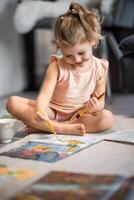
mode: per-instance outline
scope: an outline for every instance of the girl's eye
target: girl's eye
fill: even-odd
[[[79,55],[81,55],[85,54],[85,52],[79,52]]]
[[[70,55],[65,55],[65,57],[69,58],[70,57],[72,56]]]

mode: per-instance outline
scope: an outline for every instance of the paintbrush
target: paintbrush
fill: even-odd
[[[67,141],[64,137],[64,140],[58,137],[52,123],[49,119],[45,119],[44,121],[45,125],[49,128],[50,132],[52,132],[57,138],[59,140],[63,142]],[[38,113],[39,115],[44,117],[44,114],[46,114],[42,111],[37,111],[37,115]]]
[[[50,121],[49,119],[45,119],[44,124],[45,122],[45,124],[53,134],[56,134],[56,130],[55,132],[53,125]],[[37,114],[44,117],[44,112],[42,111],[37,111]]]
[[[82,116],[87,112],[87,107],[85,106],[79,111],[77,111],[79,112],[75,114],[70,120],[77,119]],[[102,93],[99,97],[96,98],[100,101],[104,98],[105,94],[106,93]]]

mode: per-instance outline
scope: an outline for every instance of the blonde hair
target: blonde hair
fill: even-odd
[[[101,34],[100,19],[100,18],[99,14],[97,10],[94,10],[90,11],[79,4],[75,2],[72,2],[70,6],[68,11],[62,15],[59,16],[55,24],[54,29],[54,34],[53,43],[59,48],[64,46],[65,47],[69,45],[74,45],[78,42],[93,41],[91,40],[95,41],[96,45],[96,46],[103,37]]]

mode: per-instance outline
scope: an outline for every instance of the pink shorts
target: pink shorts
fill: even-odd
[[[49,107],[51,109],[52,109],[55,114],[55,117],[51,120],[55,120],[59,122],[69,121],[70,120],[74,117],[75,117],[78,112],[79,114],[79,110],[69,113],[65,113],[58,111],[53,108]]]
[[[62,122],[70,120],[70,118],[74,115],[74,111],[73,113],[66,114],[68,113],[64,113],[57,111],[55,111],[55,120],[59,122]]]

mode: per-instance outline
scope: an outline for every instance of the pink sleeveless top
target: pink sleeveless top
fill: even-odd
[[[56,87],[55,88],[52,98],[50,102],[50,107],[57,111],[69,114],[76,111],[84,106],[90,98],[95,88],[97,80],[103,77],[105,69],[105,66],[109,64],[108,63],[106,59],[100,59],[94,56],[91,57],[90,61],[89,61],[82,67],[74,67],[66,62],[63,56],[52,56],[51,59],[51,63],[55,60],[58,62],[59,74]]]

